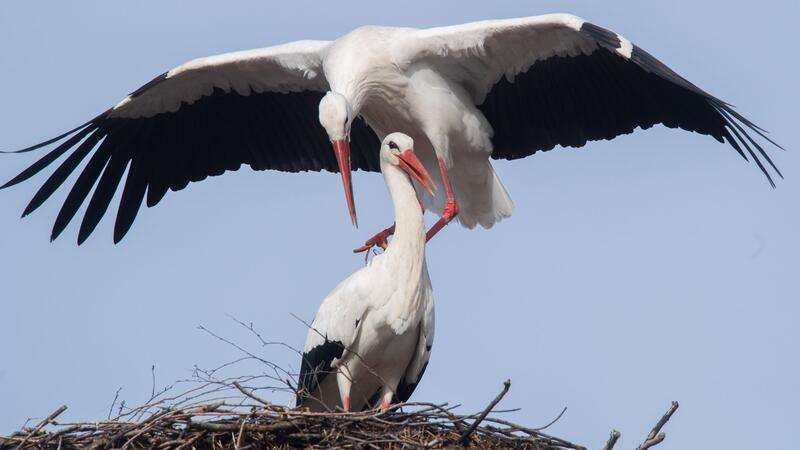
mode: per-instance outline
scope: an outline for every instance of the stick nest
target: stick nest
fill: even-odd
[[[582,449],[567,441],[490,416],[477,423],[481,415],[458,415],[445,405],[410,403],[395,406],[385,412],[337,413],[312,413],[271,405],[252,405],[247,412],[240,407],[219,402],[185,409],[164,409],[138,421],[110,420],[92,423],[57,423],[50,431],[40,427],[23,430],[5,438],[0,437],[0,449],[167,449],[174,450],[193,449],[320,448],[396,449],[407,448],[448,448],[457,447],[489,449],[511,448],[530,449]]]
[[[142,406],[131,408],[118,398],[121,389],[117,391],[105,420],[90,422],[60,422],[56,420],[68,407],[62,406],[33,426],[23,425],[21,430],[6,437],[0,436],[0,450],[137,449],[178,450],[228,449],[243,450],[268,448],[363,449],[449,448],[586,450],[581,446],[547,434],[542,431],[560,419],[566,408],[551,423],[537,429],[515,424],[497,416],[504,412],[495,408],[510,388],[510,381],[506,381],[501,392],[479,413],[463,415],[456,412],[459,405],[438,404],[417,402],[393,405],[386,411],[316,413],[278,405],[259,397],[259,391],[294,395],[295,389],[291,381],[297,375],[202,327],[198,328],[237,349],[244,356],[210,370],[195,368],[191,379],[178,381],[161,389],[156,390],[155,367],[151,367],[153,384],[149,399]],[[637,450],[646,450],[662,442],[666,436],[661,430],[679,406],[674,402]],[[248,376],[223,376],[228,371],[241,372],[237,365],[254,361],[261,370],[260,374]],[[261,347],[280,346],[298,352],[285,344],[264,341],[251,325],[234,319],[257,338]],[[602,450],[612,450],[621,434],[614,430]],[[185,388],[175,395],[177,385]]]

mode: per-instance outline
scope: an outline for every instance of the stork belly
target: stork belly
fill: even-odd
[[[401,335],[394,334],[387,326],[380,330],[368,329],[363,330],[357,348],[358,356],[354,356],[347,361],[347,366],[352,376],[353,384],[351,391],[351,409],[356,410],[362,409],[370,399],[385,385],[394,390],[407,369],[414,354],[419,332],[418,327],[412,327]]]

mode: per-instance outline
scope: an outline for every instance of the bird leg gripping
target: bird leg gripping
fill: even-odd
[[[377,245],[385,250],[388,245],[388,237],[394,234],[395,230],[395,223],[393,225],[383,230],[375,235],[371,238],[366,241],[364,245],[354,250],[354,253],[358,253],[366,251]]]
[[[428,241],[446,225],[458,215],[459,207],[454,196],[447,168],[443,159],[439,158],[439,167],[442,180],[445,188],[446,198],[446,205],[442,215],[438,221],[431,227],[426,234],[426,242]]]

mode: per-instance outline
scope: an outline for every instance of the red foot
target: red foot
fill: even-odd
[[[392,226],[378,233],[364,243],[366,244],[354,250],[354,253],[358,253],[366,251],[377,245],[385,250],[388,245],[388,237],[394,234],[395,229],[395,225]]]
[[[440,218],[431,228],[426,234],[426,242],[428,241],[446,225],[452,221],[457,215],[459,211],[459,207],[453,198],[452,200],[448,200],[445,207],[442,215]]]
[[[457,216],[459,211],[459,207],[453,198],[452,200],[448,200],[448,201],[444,209],[442,217],[449,222],[450,221]]]

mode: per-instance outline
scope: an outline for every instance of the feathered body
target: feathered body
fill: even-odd
[[[308,333],[304,349],[299,385],[303,392],[298,398],[298,405],[317,410],[331,410],[343,406],[344,388],[349,389],[350,409],[357,410],[376,405],[376,400],[385,396],[401,401],[407,400],[421,376],[430,355],[434,330],[434,310],[431,284],[425,260],[425,230],[421,206],[408,174],[392,162],[388,146],[381,154],[381,166],[394,206],[396,229],[394,238],[383,253],[374,257],[368,264],[340,283],[323,301]],[[410,148],[411,140],[399,133],[385,137],[386,143],[395,142],[402,148]]]
[[[497,177],[489,161],[493,148],[491,143],[492,127],[477,108],[469,94],[443,70],[427,61],[402,57],[409,44],[409,37],[419,29],[367,26],[358,28],[333,42],[323,53],[323,66],[332,91],[340,93],[382,140],[391,130],[401,130],[415,140],[415,151],[439,186],[444,185],[438,166],[438,159],[442,157],[450,171],[450,180],[460,207],[458,219],[465,227],[473,228],[477,223],[489,229],[498,219],[510,216],[513,211],[513,202]],[[425,207],[441,214],[445,206],[445,197],[441,195],[434,197],[419,189]]]

